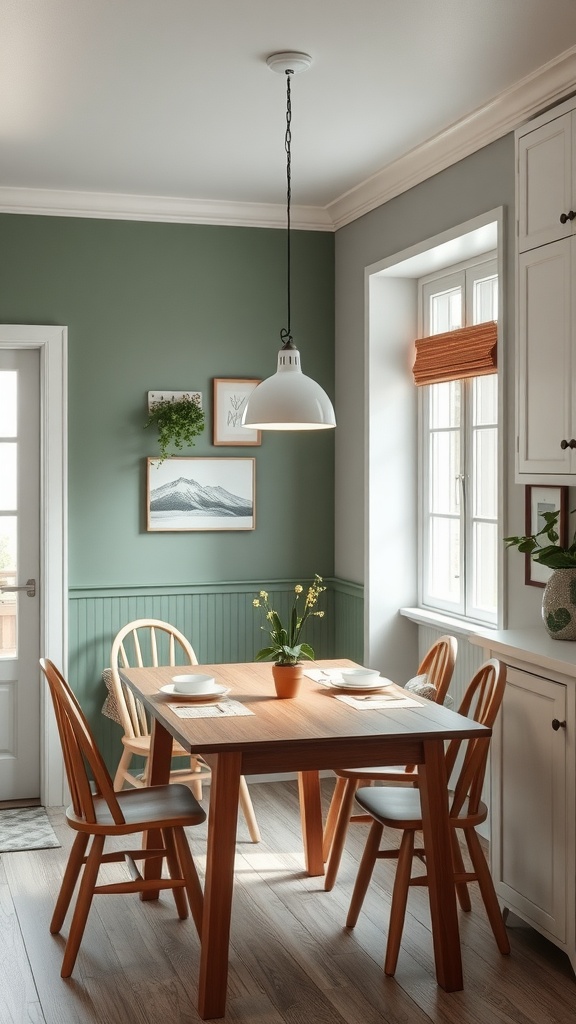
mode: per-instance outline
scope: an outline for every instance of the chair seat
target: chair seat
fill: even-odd
[[[335,769],[334,773],[337,777],[352,779],[363,779],[386,780],[401,781],[407,777],[406,766],[375,766],[369,767],[351,768]],[[417,778],[417,773],[413,772],[414,778]]]
[[[124,824],[115,825],[107,802],[102,798],[95,796],[93,800],[96,817],[96,822],[87,822],[74,814],[72,808],[67,808],[66,815],[68,823],[74,830],[96,834],[103,829],[107,835],[118,834],[128,834],[156,827],[160,828],[167,827],[196,825],[206,820],[206,814],[187,786],[178,783],[141,789],[124,790],[116,794],[117,802],[126,820]]]
[[[362,808],[383,825],[389,825],[415,831],[421,827],[421,814],[420,791],[416,788],[401,786],[403,787],[365,787],[356,791],[356,799]],[[471,826],[478,824],[485,820],[487,816],[487,806],[480,801],[477,813],[469,817],[464,807],[459,818],[465,818]],[[453,794],[449,793],[450,801]]]

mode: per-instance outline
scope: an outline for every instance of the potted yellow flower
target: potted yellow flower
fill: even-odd
[[[301,658],[314,659],[315,655],[311,646],[300,639],[306,622],[310,616],[323,617],[325,612],[316,608],[320,595],[326,590],[322,578],[316,574],[305,595],[303,608],[300,613],[300,602],[305,588],[298,583],[294,588],[294,597],[287,625],[283,625],[277,612],[270,605],[268,592],[262,590],[253,601],[253,607],[263,610],[266,622],[261,629],[269,633],[270,643],[256,654],[255,660],[260,661],[274,658],[272,672],[278,697],[294,697],[298,691],[303,673]]]

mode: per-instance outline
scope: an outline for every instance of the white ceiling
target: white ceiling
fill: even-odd
[[[351,219],[421,177],[510,129],[520,118],[576,89],[576,0],[245,0],[0,0],[0,209],[157,217],[161,219],[200,219],[253,223],[278,222],[285,199],[285,80],[266,67],[265,56],[279,50],[302,50],[313,56],[312,69],[293,79],[293,203],[304,224],[327,229]],[[281,204],[274,213],[265,204]]]

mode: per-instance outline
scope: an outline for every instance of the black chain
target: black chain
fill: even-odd
[[[284,346],[292,346],[291,323],[291,122],[292,116],[290,76],[294,71],[286,70],[287,92],[286,121],[285,139],[287,190],[287,329],[281,329],[281,340]]]

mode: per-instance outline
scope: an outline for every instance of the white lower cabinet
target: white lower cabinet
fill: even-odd
[[[576,972],[576,853],[575,832],[576,790],[574,740],[576,721],[575,703],[576,657],[572,650],[576,645],[555,641],[544,641],[556,645],[561,659],[563,647],[570,656],[567,672],[533,663],[528,652],[501,650],[495,641],[489,645],[485,638],[475,638],[471,641],[485,646],[486,657],[498,657],[507,664],[507,682],[503,705],[494,728],[491,749],[491,871],[501,907],[514,913],[564,950]]]

